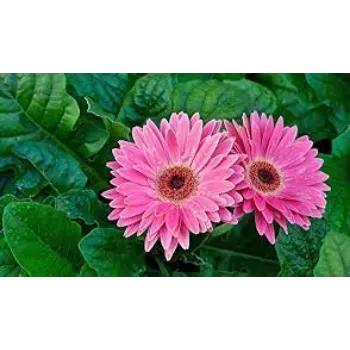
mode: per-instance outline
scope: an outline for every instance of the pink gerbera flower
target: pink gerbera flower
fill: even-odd
[[[221,122],[213,120],[204,125],[197,113],[191,119],[185,114],[172,114],[169,123],[165,118],[161,121],[159,129],[150,119],[143,128],[137,127],[132,129],[133,142],[119,141],[120,148],[112,150],[116,160],[108,163],[114,177],[111,182],[114,188],[104,192],[104,196],[111,200],[110,205],[113,209],[108,220],[117,220],[118,227],[127,227],[124,236],[140,235],[146,231],[145,250],[149,252],[159,239],[165,251],[166,260],[170,260],[178,244],[184,249],[189,249],[190,233],[196,234],[205,232],[212,229],[212,223],[224,222],[237,223],[236,219],[228,208],[242,200],[242,196],[235,191],[235,186],[244,179],[244,168],[237,164],[240,160],[240,155],[230,154],[235,139],[228,136],[228,132],[220,132]]]
[[[245,180],[238,187],[245,199],[237,207],[235,212],[238,217],[246,213],[254,212],[257,229],[260,235],[265,235],[270,243],[274,244],[275,240],[274,222],[278,223],[287,234],[287,221],[300,226],[306,230],[310,227],[309,217],[321,218],[326,205],[325,192],[331,189],[324,182],[330,177],[320,170],[324,160],[316,158],[318,151],[312,148],[313,142],[309,140],[308,136],[297,137],[297,127],[285,127],[281,116],[275,125],[272,115],[268,119],[264,113],[261,117],[255,112],[251,114],[250,119],[243,115],[243,126],[225,121],[225,125],[230,135],[236,137],[236,142],[233,147],[233,152],[244,153],[247,157],[243,162],[245,170]]]

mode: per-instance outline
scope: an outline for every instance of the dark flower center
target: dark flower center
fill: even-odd
[[[188,167],[184,166],[173,166],[167,168],[160,173],[157,180],[157,192],[160,199],[165,200],[169,200],[175,202],[183,201],[189,197],[194,193],[197,188],[198,184],[192,169]]]
[[[269,162],[262,160],[255,160],[248,168],[248,176],[251,183],[255,190],[264,194],[267,194],[279,190],[282,184],[282,178],[278,170],[274,166],[274,165]]]
[[[262,183],[270,185],[274,183],[275,178],[273,173],[266,169],[259,169],[257,173],[257,175],[259,179]]]
[[[171,179],[169,185],[172,188],[177,190],[184,186],[185,182],[185,180],[182,176],[174,175]]]

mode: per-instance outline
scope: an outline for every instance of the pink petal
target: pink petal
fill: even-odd
[[[243,210],[245,214],[246,212],[246,214],[251,212],[254,211],[254,207],[253,202],[252,200],[245,200],[243,203]]]
[[[193,198],[193,201],[198,204],[199,207],[206,211],[217,211],[219,208],[217,204],[215,202],[208,198],[203,196],[197,196]]]
[[[161,202],[163,203],[159,203],[156,208],[155,213],[156,216],[162,216],[167,214],[169,210],[171,210],[173,206],[172,204],[165,202]]]
[[[139,225],[138,223],[134,223],[136,224],[132,224],[127,227],[124,232],[124,237],[127,238],[133,235],[137,232]]]
[[[186,162],[190,164],[192,161],[194,156],[195,156],[199,146],[201,139],[203,122],[201,120],[197,122],[196,122],[193,127],[188,138],[187,139],[185,150],[183,157]]]
[[[187,228],[183,225],[182,224],[180,232],[177,238],[177,240],[181,247],[185,250],[186,250],[189,248],[190,242],[190,234]]]
[[[225,206],[233,206],[231,205],[235,204],[235,202],[233,198],[228,194],[225,193],[220,196],[225,200],[225,203],[226,201]]]
[[[125,198],[125,204],[128,205],[132,206],[135,205],[147,204],[151,203],[154,199],[149,196],[145,194],[132,194],[132,195]]]
[[[115,188],[111,189],[108,189],[110,190],[105,191],[101,194],[104,198],[109,199],[113,199],[118,195],[119,195],[116,190]]]
[[[210,220],[211,221],[217,223],[221,221],[220,215],[216,212],[208,212],[207,215]]]
[[[213,136],[208,136],[207,138],[200,148],[192,163],[193,168],[198,172],[205,166],[210,159],[218,144],[221,134],[217,134]]]
[[[267,225],[268,225],[266,221],[260,212],[256,211],[258,212],[255,212],[255,221],[257,230],[260,235],[264,235],[267,229]]]
[[[170,261],[173,256],[174,253],[177,247],[178,243],[176,239],[174,238],[173,238],[168,248],[165,252],[165,257],[167,261]]]
[[[120,214],[123,209],[114,209],[108,216],[108,220],[113,221],[119,219],[120,215]]]
[[[275,244],[275,232],[273,224],[268,224],[267,227],[267,231],[266,229],[265,235],[270,243],[273,244]]]
[[[165,222],[165,220],[163,216],[157,216],[159,217],[155,217],[151,224],[149,228],[149,234],[153,236],[156,232],[158,232],[161,227],[162,227]]]
[[[137,223],[139,224],[142,218],[142,216],[141,215],[137,215],[129,218],[120,218],[117,223],[117,226],[120,227],[124,227],[132,224]]]
[[[191,213],[188,208],[182,207],[181,209],[183,221],[186,226],[192,233],[197,234],[199,233],[199,226],[198,219],[193,215]]]
[[[124,208],[125,206],[125,202],[124,204],[125,197],[119,195],[119,196],[113,199],[112,202],[109,203],[109,206],[114,209]]]
[[[133,140],[134,140],[136,145],[137,145],[139,149],[142,149],[144,145],[144,141],[142,128],[141,128],[137,126],[132,129],[132,134]]]
[[[168,154],[170,158],[171,161],[175,163],[179,160],[180,156],[180,151],[175,134],[172,129],[169,129],[166,139]]]
[[[143,204],[141,205],[129,206],[124,209],[120,212],[120,216],[124,218],[126,218],[134,216],[139,214],[143,214],[146,210],[148,208],[148,204]]]
[[[159,237],[158,235],[152,236],[151,236],[148,234],[145,239],[144,246],[146,252],[148,252],[153,248],[157,241]]]
[[[224,208],[220,208],[218,212],[220,216],[222,221],[225,222],[230,222],[232,219],[232,214],[228,209]]]
[[[141,163],[133,166],[135,170],[142,174],[146,177],[155,180],[156,178],[156,171],[150,167],[146,164],[145,163]]]
[[[179,223],[180,213],[179,215],[179,210],[177,207],[173,207],[170,211],[167,212],[165,222],[168,230],[171,232],[175,231]]]
[[[212,181],[200,184],[199,189],[201,190],[212,191],[216,193],[220,193],[227,192],[233,189],[235,186],[234,184],[228,181],[222,180],[224,181],[216,181],[212,182]]]
[[[256,194],[253,198],[255,205],[259,211],[264,211],[266,207],[266,205],[264,199],[258,194]]]
[[[172,235],[164,225],[160,230],[159,233],[160,238],[162,246],[166,250],[168,249],[170,244],[172,240]]]
[[[170,128],[170,126],[168,122],[164,117],[161,121],[160,126],[160,130],[164,138],[166,136],[168,131]]]
[[[180,154],[182,154],[186,146],[187,139],[189,134],[189,127],[190,127],[189,123],[189,119],[187,115],[188,114],[184,114],[179,122],[178,126],[177,135],[177,140],[180,150]]]

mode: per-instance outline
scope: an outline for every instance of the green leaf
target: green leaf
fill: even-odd
[[[130,129],[122,123],[118,122],[116,117],[114,115],[107,112],[99,105],[96,103],[92,104],[92,100],[88,98],[86,99],[88,106],[87,112],[97,117],[102,119],[104,125],[110,136],[109,143],[113,142],[114,143],[122,139],[128,139],[130,131]]]
[[[107,219],[108,214],[109,210],[107,205],[98,200],[97,196],[95,192],[90,190],[73,190],[66,193],[62,194],[56,197],[55,204],[56,209],[63,211],[73,220],[79,219],[83,221],[88,225],[93,225],[95,224],[104,226],[108,226],[110,225]]]
[[[278,107],[276,113],[283,116],[288,124],[297,124],[299,129],[299,134],[307,134],[315,141],[333,137],[337,135],[335,128],[331,122],[332,117],[334,113],[331,108],[324,105],[323,100],[318,98],[315,92],[309,85],[304,74],[288,73],[264,73],[260,74],[254,74],[254,79],[272,90],[276,94]]]
[[[48,142],[50,146],[51,159],[57,154],[65,154],[68,163],[72,164],[74,157],[76,166],[69,171],[78,171],[70,177],[80,178],[82,170],[88,176],[94,187],[99,189],[108,186],[103,174],[99,174],[97,170],[93,168],[89,162],[79,156],[77,150],[68,147],[79,118],[79,108],[76,101],[65,91],[66,82],[64,74],[0,74],[0,158],[12,157],[12,148],[20,148],[22,143],[33,142]],[[55,168],[56,172],[61,172],[57,164]],[[36,156],[39,151],[37,146],[34,152]],[[64,185],[65,190],[71,187]],[[49,166],[54,168],[54,163]],[[26,155],[22,154],[22,159]]]
[[[266,88],[261,85],[245,79],[237,81],[221,82],[214,80],[209,80],[204,82],[198,81],[193,81],[175,86],[172,96],[172,103],[171,108],[166,112],[177,111],[184,111],[190,115],[199,112],[206,121],[213,118],[226,118],[230,119],[240,117],[244,113],[249,113],[255,111],[263,111],[267,113],[272,113],[276,107],[276,100],[274,95]]]
[[[330,175],[330,179],[328,181],[329,186],[331,187],[331,191],[327,195],[327,203],[325,215],[332,229],[341,232],[346,231],[350,229],[350,200],[349,202],[350,190],[349,186],[350,180],[350,157],[340,157],[323,155],[323,159],[325,160],[322,170],[326,173]]]
[[[306,73],[306,78],[311,87],[314,89],[318,97],[328,106],[332,108],[335,113],[331,121],[335,127],[338,133],[343,132],[350,122],[350,84],[340,79],[336,74],[330,73]]]
[[[315,268],[314,273],[316,277],[350,277],[350,237],[340,233],[332,232],[326,236],[325,241],[321,249],[319,262],[317,264]]]
[[[173,73],[172,75],[174,83],[178,83],[185,82],[193,80],[208,80],[212,79],[223,80],[239,80],[243,78],[244,78],[245,74],[243,73]]]
[[[325,237],[329,229],[328,225],[324,219],[312,219],[312,224],[309,231],[305,231],[296,225],[288,225],[289,234],[287,236],[281,229],[275,245],[281,268],[280,276],[287,277],[311,277],[313,274],[313,270],[319,258],[319,252]]]
[[[15,126],[16,119],[23,119],[25,122],[21,130],[26,131],[25,127],[37,125],[51,135],[62,140],[68,138],[74,127],[79,117],[79,109],[75,100],[67,94],[65,88],[66,82],[63,74],[1,74],[0,80],[5,84],[6,88],[4,93],[8,100],[3,102],[5,107],[12,107],[11,113],[4,117],[6,121],[12,122],[11,126]],[[16,130],[11,131],[16,132]]]
[[[96,103],[92,104],[89,98],[87,98],[88,107],[87,112],[101,119],[104,123],[105,127],[109,134],[109,138],[107,142],[103,148],[99,153],[94,161],[93,165],[97,168],[101,168],[104,169],[104,173],[109,177],[109,172],[106,166],[106,163],[114,159],[111,149],[115,148],[119,140],[129,140],[130,129],[122,123],[117,121],[115,116],[107,112],[100,106]]]
[[[25,201],[31,201],[28,199],[19,199],[11,194],[8,194],[1,197],[0,198],[0,232],[2,228],[2,218],[5,207],[10,203],[14,202]]]
[[[67,76],[68,85],[74,88],[79,96],[84,98],[89,97],[92,104],[97,103],[107,112],[117,115],[129,86],[128,74],[124,73],[70,73],[65,75]]]
[[[330,175],[328,183],[332,190],[327,195],[327,203],[325,216],[329,223],[332,230],[339,232],[350,232],[350,189],[349,185],[350,181],[350,149],[349,145],[350,135],[350,127],[348,130],[334,140],[332,145],[333,153],[332,155],[321,155],[325,162],[322,169],[326,173]]]
[[[11,203],[6,206],[3,217],[3,224],[5,237],[16,260],[19,264],[31,276],[72,276],[79,270],[81,258],[78,250],[77,245],[81,237],[81,230],[79,225],[73,222],[63,213],[45,205],[34,203]]]
[[[97,277],[97,275],[96,271],[91,268],[86,264],[84,264],[81,269],[79,275],[79,277]]]
[[[203,261],[200,267],[200,276],[276,276],[280,268],[276,256],[275,250],[266,240],[257,234],[253,218],[249,215],[242,218],[239,224],[234,226],[227,232],[227,225],[219,225],[213,232],[213,238],[200,247],[200,256]],[[226,232],[219,232],[222,230]]]
[[[13,256],[11,251],[5,241],[3,237],[0,237],[0,277],[17,277],[21,275],[21,268],[16,261]]]
[[[81,189],[85,187],[87,180],[86,176],[81,170],[80,166],[76,159],[55,146],[51,141],[47,140],[41,141],[29,141],[23,142],[14,147],[13,150],[14,154],[21,158],[28,160],[33,166],[46,180],[57,193],[65,192],[71,189]]]
[[[337,138],[333,140],[332,145],[332,154],[337,157],[350,157],[350,125],[345,132],[337,137]]]
[[[78,152],[82,156],[85,158],[90,158],[98,153],[106,144],[108,140],[110,135],[103,122],[94,118],[89,118],[85,115],[83,121],[79,125],[74,134],[70,142],[70,146]]]
[[[95,229],[83,238],[79,244],[80,250],[89,266],[97,271],[98,275],[102,277],[134,276],[138,276],[143,273],[145,268],[143,247],[141,242],[134,239],[129,240],[124,238],[121,230],[115,229]]]
[[[118,116],[118,120],[128,125],[135,125],[138,123],[142,123],[147,117],[160,115],[167,107],[170,103],[170,97],[172,90],[172,79],[171,74],[155,74],[151,73],[137,80],[136,84],[128,93],[123,103],[122,107]]]
[[[11,188],[6,191],[4,189],[4,193],[18,194],[19,190],[23,195],[30,197],[34,197],[47,186],[47,182],[43,176],[32,166],[28,160],[21,159],[13,155],[5,157],[0,157],[0,172],[2,172],[1,177],[7,177],[8,181],[7,185]]]

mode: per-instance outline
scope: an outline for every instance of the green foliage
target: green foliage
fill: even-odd
[[[333,232],[328,234],[325,240],[324,244],[321,249],[319,262],[317,264],[314,271],[315,276],[320,277],[350,277],[350,237],[340,233]]]
[[[316,141],[336,136],[336,129],[332,122],[334,114],[333,110],[324,103],[323,99],[319,99],[318,95],[308,83],[305,74],[298,74],[284,73],[280,74],[274,73],[254,74],[254,79],[270,88],[276,94],[278,106],[277,115],[283,115],[290,124],[298,124],[300,134],[309,134],[312,140]]]
[[[48,206],[35,203],[21,203],[13,202],[6,206],[3,217],[4,234],[11,250],[16,260],[23,269],[31,276],[73,276],[80,266],[81,258],[78,250],[77,245],[81,237],[81,229],[79,225],[73,222],[63,213]]]
[[[213,118],[228,118],[239,117],[244,113],[248,113],[256,110],[268,113],[273,113],[276,108],[276,99],[273,93],[263,86],[257,83],[244,79],[219,81],[215,79],[193,80],[188,80],[177,75],[173,78],[171,74],[148,74],[137,81],[134,87],[128,94],[124,102],[119,116],[119,120],[128,124],[133,125],[137,123],[142,123],[149,117],[157,117],[169,115],[173,112],[178,112],[182,111],[192,115],[198,111],[205,120]]]
[[[80,241],[79,246],[80,250],[89,266],[96,271],[99,276],[104,277],[112,276],[116,277],[129,276],[141,276],[145,268],[143,246],[141,242],[137,242],[125,239],[122,235],[122,231],[115,229],[95,229]]]
[[[350,128],[345,133],[336,138],[333,142],[333,151],[331,156],[327,155],[323,156],[325,161],[323,169],[327,174],[330,174],[330,178],[328,182],[331,189],[327,198],[328,204],[326,210],[326,216],[331,227],[331,229],[340,232],[350,231],[350,181],[350,148],[349,144],[350,136]]]
[[[77,276],[84,277],[107,276],[310,276],[349,276],[350,188],[350,79],[348,74],[304,74],[182,73],[146,74],[142,73],[82,74],[0,74],[0,276]],[[242,113],[249,113],[255,110],[276,116],[283,115],[287,124],[297,124],[300,134],[308,134],[313,141],[322,141],[320,147],[325,163],[322,170],[330,175],[328,183],[332,189],[328,194],[325,220],[314,220],[308,233],[295,226],[289,225],[289,235],[279,234],[275,247],[257,234],[252,216],[245,216],[237,226],[219,225],[210,233],[192,236],[189,251],[178,250],[170,263],[166,262],[159,243],[150,254],[143,251],[143,237],[124,239],[122,229],[118,229],[106,219],[110,210],[99,194],[109,187],[110,175],[105,163],[113,159],[112,149],[118,147],[118,140],[130,140],[130,127],[143,124],[148,117],[157,122],[175,112],[200,113],[204,120],[240,118]],[[332,148],[326,147],[332,141]]]
[[[329,229],[329,227],[325,220],[312,220],[312,225],[309,231],[305,231],[298,226],[289,225],[289,233],[287,236],[281,228],[276,244],[276,251],[281,267],[280,277],[311,277],[313,274],[313,270],[319,258],[319,252],[325,237]]]
[[[56,197],[55,202],[55,207],[59,210],[63,211],[73,220],[81,220],[87,225],[93,225],[93,224],[105,226],[110,225],[106,219],[109,211],[108,206],[99,200],[98,199],[95,192],[91,190],[72,190]]]

